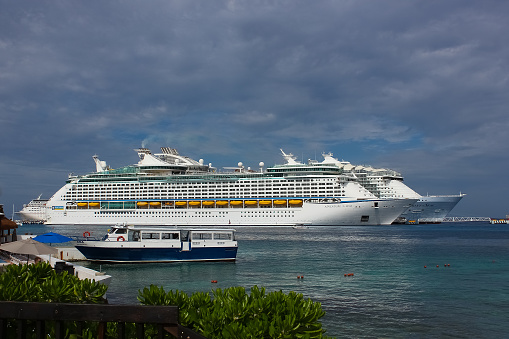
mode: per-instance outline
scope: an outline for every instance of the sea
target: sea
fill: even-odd
[[[248,290],[253,286],[263,287],[268,291],[298,292],[315,302],[319,302],[326,313],[321,320],[326,335],[339,338],[509,338],[509,225],[492,225],[487,222],[450,223],[417,225],[312,227],[301,229],[286,227],[237,227],[238,253],[236,263],[222,263],[98,264],[83,261],[77,263],[113,276],[106,296],[110,304],[137,304],[138,291],[153,284],[162,287],[166,290],[181,290],[190,294],[196,291],[210,292],[215,289],[241,285]],[[41,234],[51,231],[70,236],[81,235],[86,230],[99,238],[107,232],[107,226],[61,226],[27,225],[18,228],[18,234]]]

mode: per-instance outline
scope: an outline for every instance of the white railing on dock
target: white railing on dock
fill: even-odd
[[[443,222],[471,222],[486,221],[488,222],[492,219],[489,217],[445,217],[443,220]]]

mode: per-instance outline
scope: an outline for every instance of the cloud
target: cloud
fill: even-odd
[[[90,156],[97,152],[115,166],[138,161],[132,150],[144,143],[151,147],[168,146],[179,148],[184,153],[216,163],[235,164],[248,154],[257,162],[281,162],[277,148],[284,146],[295,154],[313,154],[318,150],[340,152],[345,159],[399,169],[412,184],[430,191],[457,188],[445,185],[437,177],[451,183],[456,182],[458,168],[462,169],[461,180],[484,193],[470,176],[490,186],[507,165],[500,157],[507,152],[508,137],[503,131],[507,126],[509,49],[504,41],[509,29],[507,18],[509,5],[500,1],[451,1],[447,2],[351,1],[155,1],[147,2],[59,2],[53,3],[3,2],[0,18],[0,123],[4,126],[0,139],[5,157],[15,159],[25,166],[52,168],[54,163],[73,171],[89,168]],[[16,195],[16,202],[32,198],[18,195],[15,189],[3,187],[4,194]],[[0,178],[9,180],[8,169],[3,168]]]

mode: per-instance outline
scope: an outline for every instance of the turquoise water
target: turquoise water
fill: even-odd
[[[328,335],[340,338],[427,338],[431,337],[478,338],[494,338],[507,337],[509,330],[509,226],[472,223],[445,223],[437,225],[358,227],[312,227],[308,229],[246,227],[237,229],[239,250],[236,263],[201,263],[100,265],[83,262],[82,264],[114,276],[107,294],[110,303],[135,303],[138,290],[151,284],[162,286],[167,290],[176,289],[191,292],[238,286],[249,288],[254,285],[262,286],[269,290],[295,291],[321,303],[326,315],[321,319]],[[103,235],[107,228],[96,226],[22,226],[18,233],[30,232],[41,234],[50,230],[66,235],[78,235],[87,230],[98,236]]]

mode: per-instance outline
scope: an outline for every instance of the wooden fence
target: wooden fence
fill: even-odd
[[[70,322],[76,322],[77,334],[80,339],[86,326],[85,322],[98,322],[98,338],[106,338],[107,323],[116,323],[117,338],[126,338],[126,323],[134,323],[136,330],[136,338],[145,338],[145,324],[153,324],[157,329],[157,338],[164,338],[168,333],[177,338],[196,339],[207,339],[195,332],[178,324],[178,307],[174,306],[117,305],[99,304],[82,304],[48,303],[0,301],[0,339],[9,338],[13,329],[8,327],[14,322],[16,329],[16,338],[25,339],[29,333],[32,338],[35,330],[35,338],[47,338],[48,322],[54,326],[54,334],[56,339],[65,338],[66,328]]]

